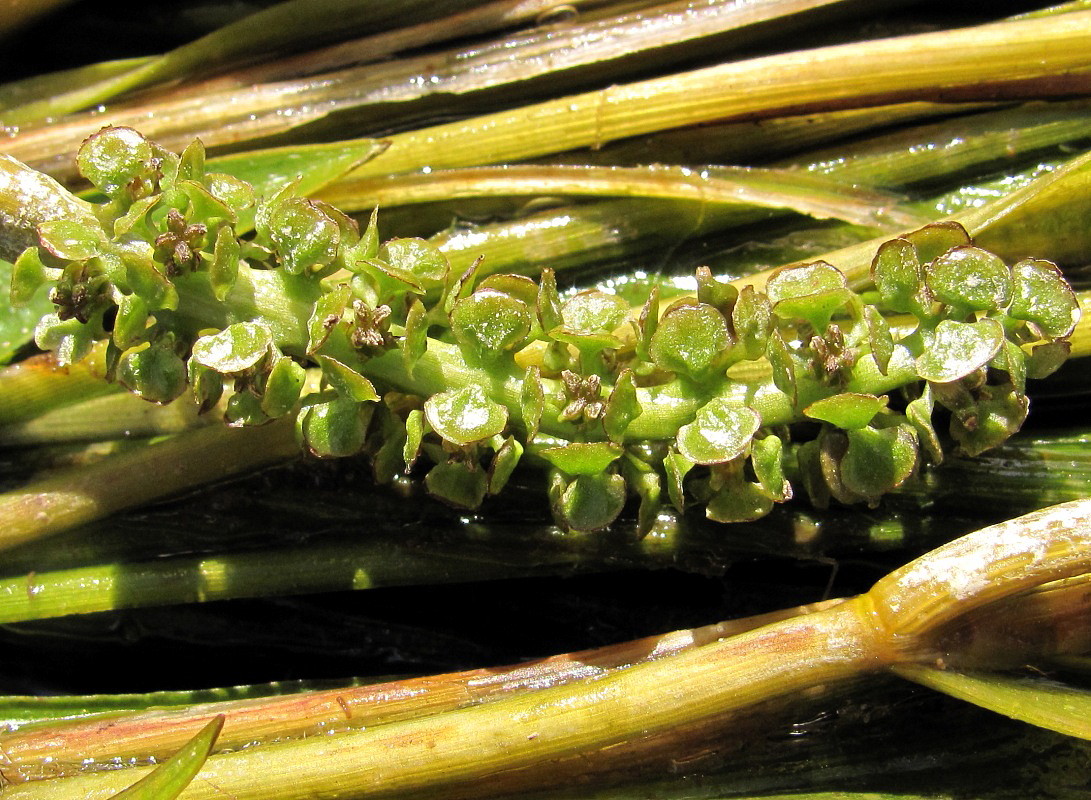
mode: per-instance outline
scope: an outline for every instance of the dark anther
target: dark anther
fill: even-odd
[[[601,396],[601,383],[598,375],[591,375],[585,378],[569,370],[565,370],[560,374],[564,387],[567,403],[561,415],[562,420],[573,421],[581,417],[588,421],[599,419],[605,411],[605,402]]]
[[[381,305],[374,309],[362,301],[357,300],[353,302],[354,319],[350,339],[353,346],[359,350],[372,349],[381,349],[389,345],[392,340],[388,331],[391,308],[385,305]]]
[[[830,325],[824,336],[813,336],[809,342],[810,349],[814,353],[816,361],[816,369],[819,378],[831,382],[836,382],[845,376],[845,373],[855,365],[856,359],[855,350],[847,345],[841,330],[837,325]]]
[[[193,271],[197,266],[199,250],[207,233],[207,227],[201,223],[188,224],[180,211],[173,209],[168,212],[166,220],[167,231],[159,235],[155,240],[156,256],[160,258],[166,267],[168,276],[174,277],[186,271]]]
[[[104,284],[100,281],[97,285],[89,284],[83,276],[74,283],[60,283],[49,292],[49,300],[56,306],[58,318],[64,320],[75,318],[81,323],[86,325],[100,306],[101,290]]]

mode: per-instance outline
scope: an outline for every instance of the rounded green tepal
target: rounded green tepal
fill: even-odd
[[[80,174],[111,199],[118,196],[136,181],[150,174],[153,170],[153,158],[155,154],[152,145],[136,130],[126,127],[111,127],[102,129],[85,140],[77,155],[77,164]]]
[[[709,304],[697,303],[677,306],[671,309],[664,315],[651,339],[648,350],[649,356],[660,368],[692,377],[698,377],[705,374],[715,366],[732,342],[727,322],[721,313]]]
[[[479,386],[469,386],[450,390],[430,397],[424,404],[425,416],[431,428],[445,440],[456,445],[467,445],[501,433],[507,423],[507,408],[489,399]]]
[[[272,333],[266,324],[255,322],[239,322],[231,325],[219,332],[201,337],[193,344],[192,357],[197,363],[224,374],[236,374],[241,373],[255,366],[271,349],[273,344]]]
[[[586,531],[596,531],[606,527],[614,521],[624,507],[626,496],[624,479],[616,473],[594,475],[580,475],[567,485],[560,497],[557,509],[560,520],[564,525],[573,530]]]
[[[748,407],[736,405],[723,398],[715,398],[699,410],[693,422],[680,428],[677,437],[677,446],[680,453],[694,463],[707,465],[728,462],[741,455],[747,448],[761,424],[760,414]]]
[[[925,267],[925,280],[936,299],[955,308],[976,311],[993,311],[1007,306],[1012,297],[1012,282],[1011,269],[997,256],[976,246],[964,245],[952,249],[939,256]]]
[[[479,289],[470,295],[458,301],[452,309],[450,319],[452,332],[463,349],[482,359],[490,360],[521,345],[530,333],[532,321],[530,309],[525,303],[503,292],[492,289]]]

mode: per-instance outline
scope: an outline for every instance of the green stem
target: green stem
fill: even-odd
[[[0,427],[0,446],[27,445],[57,442],[99,441],[115,439],[136,439],[178,433],[191,428],[219,421],[215,409],[202,417],[197,406],[186,396],[164,406],[153,404],[126,392],[114,391],[109,394],[69,404],[51,411],[47,410],[27,421]],[[108,390],[120,388],[99,378],[98,387]],[[73,398],[70,386],[58,387],[64,397]]]
[[[980,170],[992,163],[1011,163],[1015,157],[1052,147],[1060,143],[1085,139],[1091,132],[1091,106],[1086,99],[1064,102],[1033,102],[1010,108],[966,115],[877,136],[846,146],[810,152],[790,159],[785,165],[833,175],[842,180],[856,180],[879,186],[897,187],[942,179],[947,183],[954,176],[969,169]]]
[[[347,545],[319,545],[202,557],[183,556],[132,563],[104,564],[0,579],[0,624],[136,607],[209,602],[222,599],[356,590],[428,583],[478,581],[553,573],[573,568],[573,556],[559,551],[551,562],[545,556],[540,563],[520,565],[499,558],[491,560],[440,547],[432,551],[383,541]],[[591,558],[585,566],[600,566]]]
[[[583,147],[597,147],[616,139],[749,114],[769,116],[800,108],[845,107],[913,99],[927,92],[935,98],[935,86],[944,86],[949,96],[968,100],[987,86],[991,100],[1009,90],[1018,97],[1036,82],[1057,85],[1057,75],[1066,74],[1075,86],[1085,80],[1088,12],[1052,17],[828,47],[719,65],[691,72],[622,85],[392,136],[388,150],[351,174],[358,177],[413,171],[426,164],[434,169],[507,162]],[[1024,67],[1016,73],[1012,69],[1013,63]]]
[[[986,528],[947,544],[888,575],[863,596],[801,616],[796,616],[624,669],[611,670],[539,691],[514,694],[494,702],[317,737],[263,745],[212,757],[192,789],[191,798],[216,798],[228,793],[238,800],[288,800],[327,795],[445,793],[487,779],[491,791],[516,791],[556,780],[559,764],[575,763],[596,769],[621,768],[635,763],[655,747],[689,735],[705,734],[771,700],[882,670],[934,659],[932,649],[952,623],[1000,601],[1009,602],[1029,593],[1033,620],[1041,591],[1057,581],[1088,575],[1091,533],[1091,500],[1080,500]],[[24,783],[7,789],[7,795],[18,800],[99,800],[119,791],[147,772],[145,767]],[[1065,652],[1065,642],[1044,645]]]
[[[231,428],[217,425],[186,432],[161,442],[113,456],[92,465],[61,471],[16,490],[0,494],[0,549],[6,549],[36,538],[72,528],[129,507],[143,504],[189,489],[194,486],[290,459],[298,454],[291,418],[257,428]]]
[[[478,255],[485,255],[484,265],[491,272],[514,271],[531,275],[546,263],[558,272],[596,262],[647,259],[646,247],[665,253],[697,236],[770,217],[773,212],[719,207],[702,203],[664,204],[615,200],[565,207],[522,217],[514,221],[475,226],[468,230],[443,231],[432,238],[456,269],[466,269]],[[792,159],[795,168],[823,172],[840,180],[861,182],[874,186],[901,187],[972,167],[980,169],[1000,159],[1008,162],[1029,152],[1085,137],[1089,127],[1086,103],[1042,106],[1038,104],[952,120],[887,136],[874,137],[837,153],[821,151]],[[374,197],[367,191],[352,191],[387,179],[350,180],[330,187],[324,195],[350,208],[371,209]],[[695,164],[702,155],[683,154],[677,159]],[[1003,193],[1012,191],[1015,184],[988,188]],[[1082,239],[1079,226],[1063,237]],[[662,162],[659,152],[644,156]],[[931,199],[918,207],[935,207]],[[1056,237],[1049,251],[1056,250]]]
[[[125,713],[100,713],[80,719],[45,721],[0,735],[0,747],[6,755],[4,773],[10,781],[35,780],[79,773],[79,763],[160,759],[173,753],[184,741],[186,731],[216,715],[225,715],[225,730],[216,744],[219,751],[272,741],[373,726],[455,710],[517,695],[602,677],[610,672],[661,659],[721,639],[838,604],[841,600],[832,601],[665,634],[581,652],[558,655],[529,664],[469,670],[442,675],[262,697],[195,703],[176,709],[151,708]]]
[[[874,636],[852,602],[774,625],[586,681],[441,714],[322,737],[264,746],[212,757],[191,789],[193,800],[230,794],[238,800],[303,798],[331,792],[342,794],[382,791],[384,795],[440,790],[465,782],[489,779],[492,789],[515,788],[547,780],[557,761],[594,755],[614,744],[617,756],[631,743],[742,711],[767,699],[822,684],[843,680],[880,666],[867,642]],[[115,773],[99,773],[22,784],[6,790],[16,800],[77,797],[98,800],[125,787],[146,771],[136,769]]]
[[[105,381],[104,347],[96,347],[88,357],[75,364],[62,367],[57,365],[55,356],[49,353],[29,358],[20,363],[0,369],[0,425],[7,427],[26,422],[42,415],[88,399],[118,392],[118,387]]]
[[[340,182],[323,193],[324,200],[347,212],[470,197],[546,195],[649,198],[706,204],[791,210],[821,219],[833,218],[861,225],[918,225],[928,221],[896,208],[896,198],[840,182],[783,170],[718,167],[695,170],[684,167],[618,167],[517,165],[431,172]]]

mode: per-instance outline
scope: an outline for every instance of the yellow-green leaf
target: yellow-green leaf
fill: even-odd
[[[910,664],[895,667],[894,671],[902,677],[938,691],[1015,719],[1067,735],[1091,740],[1091,691],[1064,685],[1042,678],[1023,678],[990,673],[971,673],[942,670],[927,666]]]
[[[128,788],[113,796],[114,800],[172,800],[179,795],[198,773],[211,751],[224,723],[224,715],[217,715],[173,756]]]

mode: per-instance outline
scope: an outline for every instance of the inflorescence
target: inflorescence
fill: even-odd
[[[502,489],[520,460],[533,460],[549,468],[549,495],[558,523],[575,530],[607,527],[635,494],[641,528],[649,529],[664,504],[681,511],[700,503],[710,518],[724,522],[757,519],[803,486],[814,502],[873,503],[909,479],[922,459],[943,459],[933,419],[941,408],[956,446],[971,455],[997,445],[1019,428],[1027,414],[1026,379],[1048,375],[1063,362],[1079,312],[1075,296],[1054,264],[1029,258],[1011,266],[974,244],[958,224],[938,223],[881,245],[872,264],[873,291],[857,293],[838,269],[824,262],[780,268],[761,290],[720,282],[706,269],[697,270],[697,292],[662,309],[655,289],[637,315],[619,297],[593,289],[562,297],[549,269],[540,278],[490,273],[485,262],[457,274],[439,250],[420,238],[379,241],[374,213],[365,228],[327,204],[297,196],[291,183],[266,199],[234,176],[207,172],[199,141],[175,156],[128,128],[107,128],[85,141],[77,159],[81,173],[105,198],[86,216],[42,223],[37,246],[24,251],[15,264],[11,299],[24,303],[47,281],[56,310],[38,324],[35,341],[67,363],[79,360],[104,341],[109,377],[150,401],[166,403],[189,391],[207,413],[216,408],[230,425],[258,425],[294,414],[302,444],[317,457],[369,454],[380,482],[421,469],[429,493],[457,507],[475,508]]]

